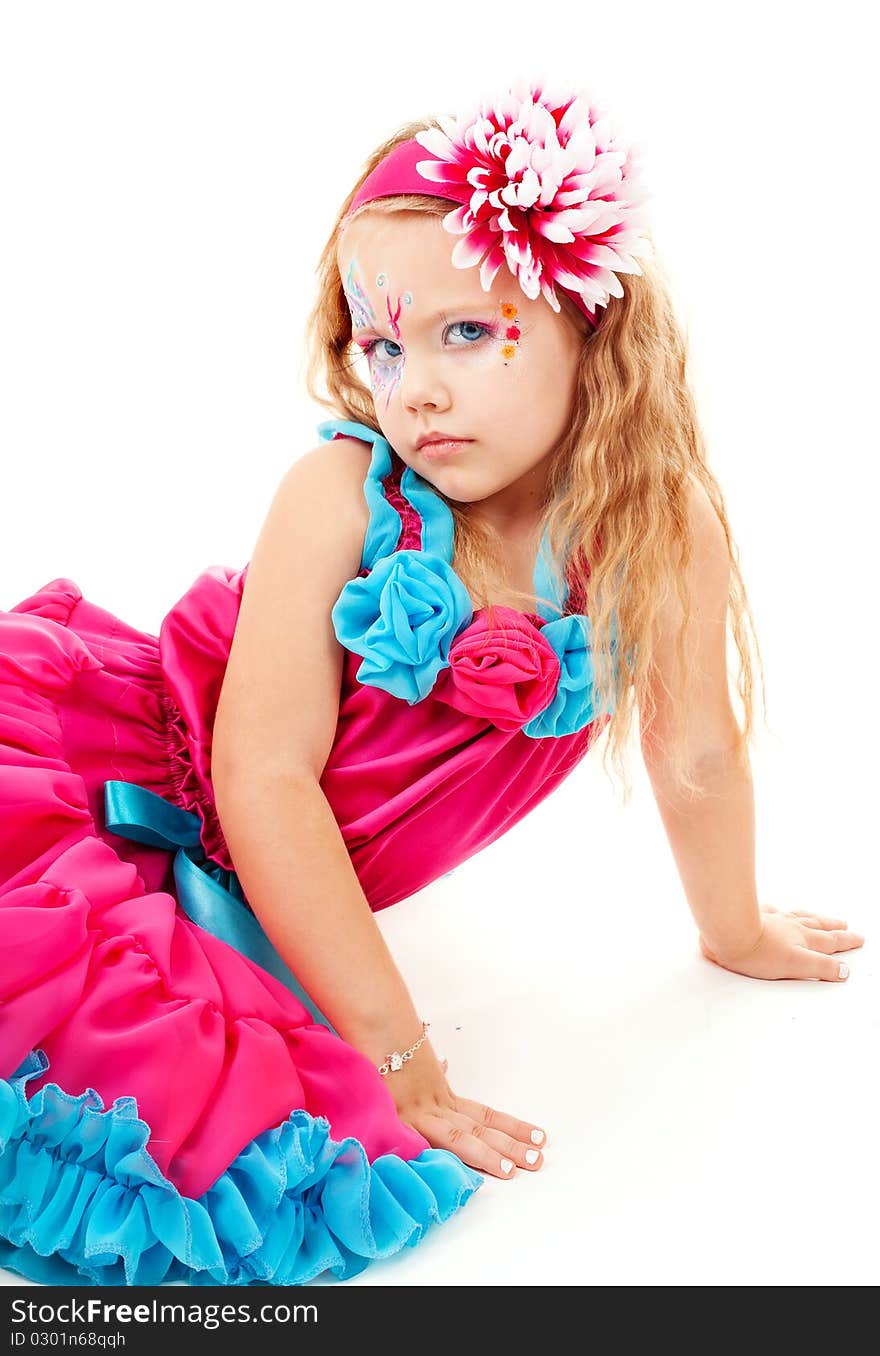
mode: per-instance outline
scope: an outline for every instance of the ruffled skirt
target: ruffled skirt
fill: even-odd
[[[327,1028],[273,974],[183,913],[176,886],[173,851],[112,833],[105,814],[107,782],[133,784],[198,818],[204,849],[222,862],[225,853],[200,750],[168,684],[158,640],[87,601],[75,583],[62,577],[0,617],[0,1266],[52,1284],[303,1284],[322,1274],[345,1280],[376,1260],[418,1243],[431,1223],[446,1221],[478,1189],[484,1178],[401,1122],[391,1095],[373,1063]]]

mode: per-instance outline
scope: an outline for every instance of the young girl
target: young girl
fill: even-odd
[[[752,735],[752,673],[744,623],[749,613],[720,490],[707,465],[673,310],[650,251],[634,159],[587,96],[519,85],[439,125],[414,123],[377,150],[335,224],[320,263],[318,300],[309,324],[309,393],[337,416],[319,424],[320,443],[284,475],[248,565],[206,568],[165,617],[157,638],[134,629],[58,577],[0,616],[0,1265],[49,1283],[303,1284],[325,1272],[342,1280],[420,1240],[431,1223],[447,1221],[485,1180],[542,1168],[545,1127],[455,1093],[372,915],[443,875],[512,827],[570,773],[604,732],[618,768],[636,707],[641,747],[706,956],[731,971],[763,978],[846,978],[837,954],[862,944],[843,920],[759,908],[753,872],[752,792],[746,747]],[[728,608],[741,665],[742,730],[732,713],[724,657]]]

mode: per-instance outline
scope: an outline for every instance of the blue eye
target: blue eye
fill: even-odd
[[[490,328],[481,322],[475,322],[467,321],[455,322],[448,329],[454,329],[460,326],[468,326],[480,332],[473,339],[478,340],[487,334],[491,333]]]
[[[377,339],[371,341],[362,347],[362,351],[365,356],[371,357],[379,344],[383,344],[388,343],[399,350],[399,346],[393,341],[385,339]],[[399,357],[399,352],[390,356],[392,361]]]
[[[367,358],[375,355],[382,365],[396,361],[401,355],[401,347],[394,341],[382,338],[373,340],[362,347],[362,351]],[[472,346],[482,338],[494,333],[491,327],[481,322],[475,322],[466,320],[454,323],[446,328],[447,334],[452,330],[462,327],[469,327],[472,331],[476,329],[477,333],[470,336],[463,336],[466,340],[466,344],[454,345],[460,347]],[[385,353],[384,358],[377,350],[380,344],[389,344],[398,351],[392,354]]]

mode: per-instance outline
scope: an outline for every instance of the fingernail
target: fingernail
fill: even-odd
[[[514,1166],[513,1162],[506,1158],[502,1158],[500,1164],[502,1172],[509,1173]]]
[[[530,1136],[533,1143],[540,1144],[544,1141],[544,1131],[537,1129],[533,1129]]]
[[[525,1158],[528,1163],[533,1164],[539,1159],[539,1151],[535,1149],[530,1149],[525,1152]]]
[[[841,979],[846,979],[849,974],[849,968],[846,962],[841,962],[839,966],[839,975]]]

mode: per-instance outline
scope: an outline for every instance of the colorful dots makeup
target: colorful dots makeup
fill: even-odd
[[[519,345],[521,330],[515,322],[518,314],[518,308],[512,303],[502,303],[501,310],[503,317],[507,320],[513,322],[506,327],[505,334],[505,341],[502,345],[501,350],[502,357],[508,366],[508,360],[513,358]]]

